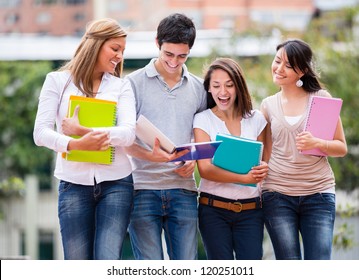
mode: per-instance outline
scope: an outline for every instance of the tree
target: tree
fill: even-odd
[[[38,174],[41,184],[50,184],[50,174],[52,170],[53,153],[46,149],[35,146],[33,140],[33,127],[37,109],[38,98],[41,87],[46,75],[52,68],[51,62],[38,62],[16,61],[6,62],[0,61],[0,102],[1,106],[0,123],[0,179],[5,180],[14,177],[23,178],[27,174]]]

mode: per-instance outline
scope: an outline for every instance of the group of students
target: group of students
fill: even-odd
[[[308,131],[302,133],[310,95],[330,96],[320,83],[313,65],[313,54],[308,44],[298,39],[288,40],[278,46],[272,65],[273,82],[280,87],[279,92],[264,99],[259,110],[254,108],[242,69],[234,59],[218,58],[210,64],[203,79],[190,73],[185,64],[195,40],[196,30],[193,21],[185,15],[176,13],[168,16],[159,23],[155,40],[160,54],[144,67],[120,79],[127,34],[114,19],[101,19],[90,23],[72,59],[58,70],[47,75],[41,91],[34,129],[34,140],[37,146],[44,146],[57,152],[54,176],[59,179],[58,215],[65,259],[120,259],[125,234],[129,233],[135,259],[164,259],[162,236],[164,237],[169,258],[175,260],[197,260],[198,234],[199,229],[208,259],[232,259],[255,260],[262,259],[262,248],[264,224],[270,236],[276,259],[302,259],[300,239],[303,243],[304,259],[330,259],[335,215],[335,179],[327,158],[303,155],[298,150],[319,148],[329,156],[341,157],[347,153],[347,147],[340,119],[333,140],[327,141],[313,137]],[[263,160],[247,174],[236,174],[214,166],[211,159],[188,161],[181,165],[171,161],[187,152],[183,151],[170,154],[161,149],[161,144],[157,139],[152,149],[135,137],[136,119],[142,113],[176,144],[216,140],[216,133],[228,133],[264,142]],[[80,125],[77,115],[66,117],[70,94],[117,101],[117,123],[115,127],[90,128]],[[104,150],[115,146],[114,162],[110,165],[68,161],[60,155],[75,150]],[[194,177],[196,165],[201,178],[198,190]],[[257,187],[249,187],[247,183],[257,183]],[[74,139],[70,135],[81,136]]]

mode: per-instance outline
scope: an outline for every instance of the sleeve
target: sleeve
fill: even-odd
[[[53,73],[49,73],[46,77],[42,88],[40,93],[37,113],[34,126],[33,137],[34,141],[37,146],[43,146],[53,150],[56,152],[67,152],[67,147],[69,142],[72,138],[55,131],[55,126],[56,118],[62,119],[58,115],[58,109],[60,97],[61,94],[65,85],[62,82],[58,83],[59,79]]]
[[[256,124],[257,130],[257,137],[261,133],[267,124],[267,122],[263,114],[263,113],[258,110],[255,110],[254,112],[254,116],[256,120],[257,126]]]
[[[117,126],[113,127],[101,128],[97,128],[93,130],[110,131],[110,142],[112,146],[128,146],[132,145],[135,139],[136,114],[135,103],[135,99],[133,91],[129,81],[121,79],[116,82],[119,82],[117,91],[118,90],[120,91],[117,104]]]
[[[212,135],[210,133],[210,125],[209,120],[206,113],[207,111],[207,110],[200,113],[197,113],[194,118],[193,124],[193,128],[198,128],[202,130],[208,134],[208,135]]]

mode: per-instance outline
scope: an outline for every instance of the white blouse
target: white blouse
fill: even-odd
[[[234,200],[251,198],[259,196],[259,187],[251,187],[239,184],[216,182],[201,178],[199,190],[214,195]],[[196,114],[194,121],[193,127],[201,129],[210,136],[211,141],[215,141],[217,133],[229,133],[225,123],[214,114],[210,108],[200,113]],[[257,138],[265,127],[267,123],[262,113],[257,110],[252,111],[252,116],[247,118],[242,118],[241,123],[241,136],[250,139],[257,140]]]
[[[95,179],[97,183],[105,181],[117,180],[128,176],[132,171],[132,167],[123,147],[131,145],[135,138],[135,128],[136,118],[135,99],[131,86],[129,82],[114,76],[108,73],[104,73],[96,98],[100,99],[109,100],[117,102],[117,126],[113,127],[96,128],[96,130],[107,131],[110,133],[110,142],[115,148],[114,162],[110,165],[105,165],[92,163],[68,161],[62,158],[62,153],[67,151],[68,144],[72,137],[62,134],[61,122],[66,116],[68,108],[69,95],[82,95],[81,91],[71,82],[68,85],[64,91],[65,86],[69,80],[70,74],[66,71],[61,71],[48,73],[39,96],[39,103],[35,123],[33,136],[36,145],[46,147],[58,153],[54,173],[55,177],[59,179],[78,184],[87,185],[93,185]]]

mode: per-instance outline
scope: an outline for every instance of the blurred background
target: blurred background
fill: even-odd
[[[216,57],[225,56],[235,58],[243,68],[256,109],[264,97],[276,93],[278,89],[272,83],[270,68],[276,45],[283,40],[295,37],[305,40],[311,45],[316,57],[316,62],[322,81],[331,94],[344,100],[341,116],[349,149],[348,155],[343,158],[329,158],[337,181],[337,214],[335,228],[333,259],[359,259],[359,73],[359,0],[191,0],[0,0],[0,259],[63,259],[57,213],[57,182],[53,176],[54,153],[48,149],[36,147],[33,142],[32,134],[39,93],[47,73],[56,69],[72,56],[89,21],[107,16],[116,19],[129,33],[125,54],[125,74],[144,66],[158,51],[155,45],[155,31],[160,20],[171,13],[178,12],[185,14],[194,20],[198,31],[196,41],[187,63],[189,70],[202,77],[204,69]],[[265,234],[264,259],[274,259],[269,237]],[[125,259],[133,259],[130,243],[127,237],[123,253]],[[205,253],[199,236],[199,259],[205,259]]]

